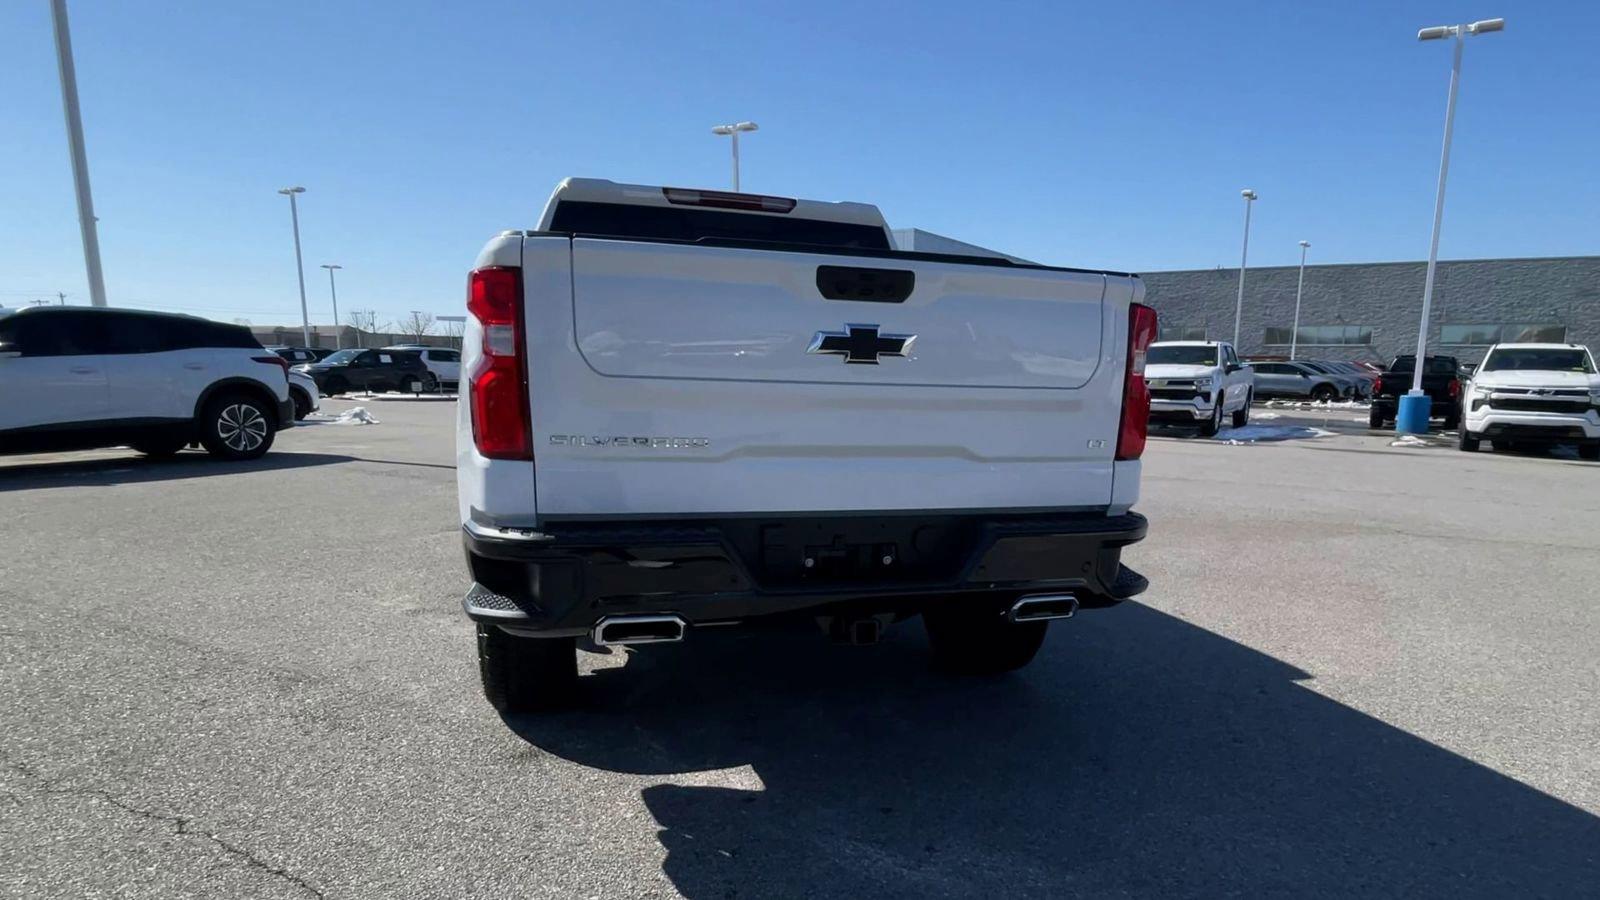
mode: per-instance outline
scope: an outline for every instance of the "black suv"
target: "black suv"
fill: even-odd
[[[1458,427],[1461,414],[1461,393],[1460,364],[1454,356],[1431,355],[1425,357],[1422,382],[1422,389],[1431,400],[1430,417],[1442,419],[1444,429],[1449,430]],[[1373,385],[1368,426],[1380,430],[1396,419],[1399,397],[1410,391],[1415,371],[1415,355],[1401,355],[1393,360]]]
[[[323,395],[333,395],[354,391],[396,391],[413,392],[437,389],[437,380],[416,352],[385,350],[346,349],[337,351],[317,362],[305,365],[299,368],[312,377]]]

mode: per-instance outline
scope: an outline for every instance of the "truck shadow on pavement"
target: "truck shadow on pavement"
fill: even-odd
[[[918,622],[904,623],[878,648],[832,647],[813,633],[718,633],[632,655],[626,665],[584,677],[584,711],[507,720],[525,740],[567,760],[612,771],[663,778],[642,792],[667,853],[663,870],[678,891],[691,898],[1132,895],[1334,895],[1589,896],[1600,881],[1600,818],[1296,684],[1310,676],[1294,667],[1143,605],[1129,604],[1057,624],[1038,660],[1021,674],[988,681],[947,680],[927,672]]]
[[[130,450],[124,455],[87,458],[58,458],[40,462],[26,461],[0,462],[0,493],[10,491],[167,481],[255,472],[295,469],[356,461],[355,457],[332,454],[289,452],[270,452],[258,459],[247,461],[222,461],[201,452],[185,452],[169,459],[157,459],[141,456]]]

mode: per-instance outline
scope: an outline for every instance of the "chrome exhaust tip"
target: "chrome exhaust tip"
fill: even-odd
[[[683,641],[687,624],[680,616],[667,614],[663,615],[629,615],[604,617],[596,623],[591,633],[592,642],[598,646],[627,645],[673,642]]]
[[[1019,623],[1070,618],[1077,612],[1079,605],[1077,598],[1072,593],[1031,595],[1021,598],[1007,611],[1007,619],[1013,623]]]

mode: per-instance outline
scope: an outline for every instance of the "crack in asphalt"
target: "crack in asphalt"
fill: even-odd
[[[175,835],[203,838],[252,868],[265,872],[299,888],[320,900],[326,900],[326,894],[312,883],[280,866],[268,862],[247,849],[239,846],[217,835],[194,826],[191,818],[138,807],[120,799],[104,789],[65,786],[59,779],[48,778],[24,764],[13,762],[8,767],[37,785],[45,795],[61,795],[98,798],[132,815],[172,826]]]

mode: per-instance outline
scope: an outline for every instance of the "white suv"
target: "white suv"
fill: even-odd
[[[1460,449],[1475,452],[1482,440],[1490,440],[1496,449],[1509,449],[1514,445],[1576,444],[1583,459],[1600,460],[1600,377],[1588,348],[1575,344],[1527,344],[1495,344],[1475,371],[1462,399],[1465,407],[1459,438]]]
[[[416,353],[440,386],[453,387],[459,383],[461,353],[455,349],[416,344],[386,346],[383,350],[400,351]]]
[[[0,317],[0,454],[72,450],[127,445],[150,456],[170,456],[197,441],[214,455],[229,459],[255,459],[268,451],[278,430],[294,425],[294,411],[284,359],[263,349],[247,328],[186,316],[137,311],[68,307],[41,307],[22,310]]]

